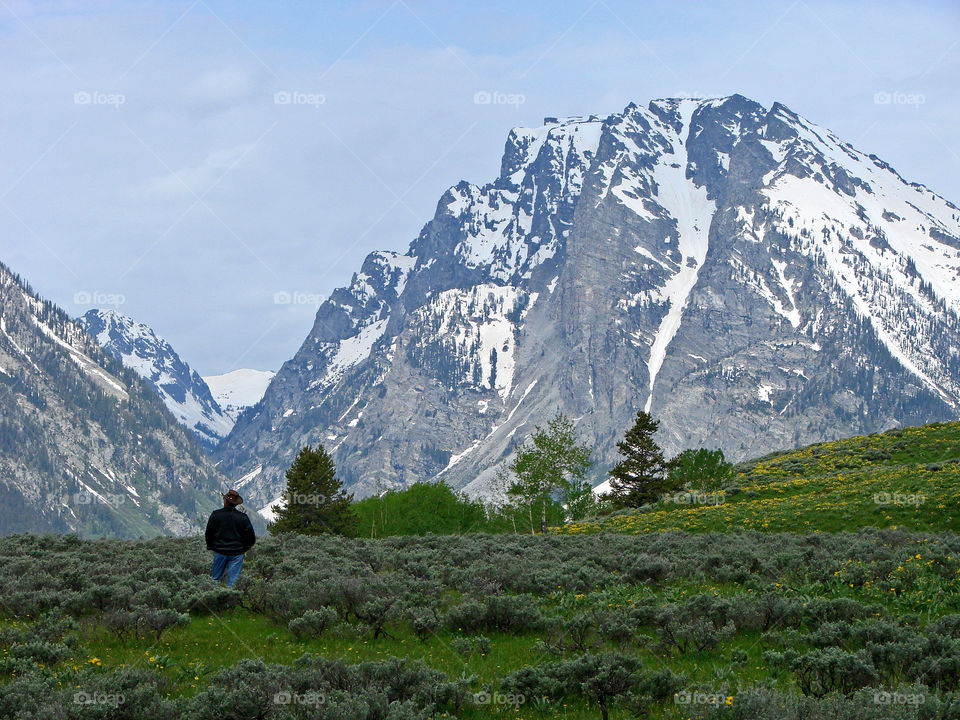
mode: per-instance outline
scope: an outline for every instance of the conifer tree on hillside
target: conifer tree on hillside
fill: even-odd
[[[291,467],[286,472],[287,484],[281,506],[275,513],[276,519],[267,526],[270,533],[293,532],[310,535],[329,533],[346,534],[352,529],[354,517],[350,506],[354,497],[344,491],[341,481],[337,479],[334,463],[322,445],[318,444],[316,448],[307,445],[300,451]]]
[[[618,449],[623,458],[610,472],[610,483],[612,500],[617,507],[638,507],[644,504],[655,501],[674,488],[667,474],[667,463],[661,449],[653,438],[659,426],[659,421],[655,421],[650,414],[644,411],[639,411],[633,426],[627,431],[623,440],[618,443]]]

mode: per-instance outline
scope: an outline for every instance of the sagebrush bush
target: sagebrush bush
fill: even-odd
[[[324,608],[320,610],[308,610],[301,616],[290,621],[288,626],[292,633],[299,638],[310,638],[319,637],[326,630],[333,626],[338,617],[337,612],[330,608]]]

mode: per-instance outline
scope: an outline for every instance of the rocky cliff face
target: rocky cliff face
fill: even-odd
[[[185,429],[181,428],[151,388],[130,370],[104,352],[87,332],[57,307],[38,298],[21,279],[0,264],[0,500],[4,509],[0,516],[0,534],[19,532],[78,532],[85,535],[131,536],[196,533],[218,496],[216,490],[226,482]]]
[[[669,453],[691,446],[721,447],[734,458],[895,425],[958,417],[960,385],[960,210],[922,186],[905,182],[889,165],[854,148],[778,104],[769,109],[740,96],[711,100],[660,100],[610,116],[566,119],[510,131],[498,179],[482,187],[463,182],[444,193],[433,217],[403,255],[383,252],[371,254],[349,285],[330,295],[300,351],[280,370],[260,404],[244,415],[217,451],[223,469],[243,482],[247,495],[265,506],[282,492],[284,472],[301,444],[321,442],[332,451],[343,479],[359,495],[436,476],[476,494],[485,492],[498,464],[534,429],[561,410],[577,420],[579,431],[594,442],[598,483],[616,458],[615,444],[638,409],[646,408],[662,420],[660,441]]]

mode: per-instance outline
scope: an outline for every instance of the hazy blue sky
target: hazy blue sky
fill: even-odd
[[[744,94],[768,106],[776,100],[890,163],[903,175],[959,203],[960,7],[957,2],[653,2],[629,1],[460,3],[413,0],[354,2],[28,2],[0,0],[0,260],[27,278],[37,291],[79,316],[93,303],[120,303],[121,311],[155,328],[203,375],[244,367],[275,369],[294,353],[311,327],[317,304],[276,304],[276,293],[299,293],[300,300],[317,300],[348,281],[369,250],[406,250],[446,188],[463,178],[480,184],[495,177],[507,132],[515,125],[538,125],[546,115],[605,114],[658,97]],[[515,96],[512,103],[475,104],[478,91]]]

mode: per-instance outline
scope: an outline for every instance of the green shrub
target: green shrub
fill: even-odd
[[[639,693],[643,678],[641,674],[642,661],[635,656],[616,653],[591,654],[587,653],[576,658],[521,668],[505,677],[501,685],[504,692],[524,697],[528,702],[536,698],[546,698],[553,701],[567,697],[585,697],[597,705],[604,720],[608,719],[610,706],[615,702],[630,699]],[[665,675],[661,674],[648,680],[646,686],[657,692],[662,692],[663,684],[668,682]]]
[[[445,615],[444,624],[450,631],[473,633],[483,630],[517,633],[521,633],[544,628],[546,622],[534,599],[528,596],[501,595],[488,597],[483,602],[467,601],[451,608]]]
[[[476,636],[474,637],[457,637],[450,640],[450,646],[452,650],[462,657],[468,657],[472,655],[486,655],[491,651],[492,647],[489,638],[482,636]]]
[[[309,638],[318,637],[335,623],[338,617],[336,611],[330,608],[324,608],[320,610],[308,610],[301,617],[293,619],[288,623],[288,627],[295,636],[299,638]]]
[[[869,655],[866,651],[851,653],[835,647],[831,647],[821,650],[815,650],[802,654],[793,649],[781,653],[769,650],[763,656],[770,665],[789,669],[793,674],[798,686],[804,694],[821,697],[833,692],[847,694],[876,682],[877,674]]]

